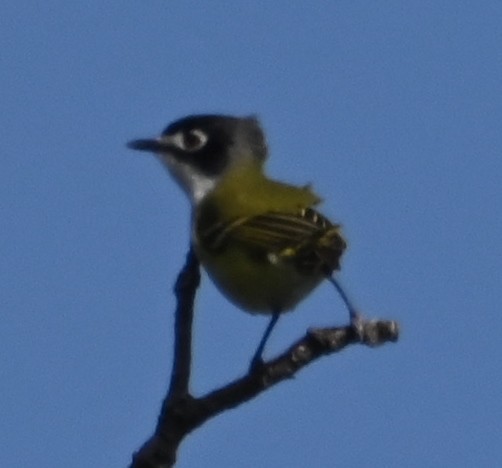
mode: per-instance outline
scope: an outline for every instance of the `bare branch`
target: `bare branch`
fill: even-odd
[[[188,392],[191,369],[191,354],[193,311],[193,307],[196,291],[200,282],[199,263],[192,246],[187,254],[185,264],[178,276],[174,289],[177,300],[177,307],[175,313],[175,328],[173,362],[171,378],[169,389],[163,403],[154,435],[134,454],[131,468],[158,468],[174,466],[176,458],[176,452],[183,435],[183,421],[186,412],[182,410],[183,401],[191,399]],[[176,416],[177,411],[181,415],[180,421]]]
[[[185,265],[178,276],[174,289],[175,294],[177,298],[177,308],[175,314],[175,327],[173,365],[168,397],[173,397],[187,395],[191,369],[191,351],[192,335],[193,309],[195,294],[200,282],[199,263],[191,246],[187,255]]]
[[[198,263],[192,250],[190,250],[184,267],[178,278],[175,290],[178,301],[176,320],[175,355],[171,383],[168,394],[164,401],[155,433],[134,456],[131,468],[167,468],[175,465],[177,448],[185,436],[208,420],[224,411],[238,406],[252,399],[275,384],[291,378],[301,369],[322,356],[339,352],[347,346],[356,343],[374,346],[397,341],[399,333],[398,325],[395,321],[375,320],[361,322],[357,328],[351,326],[332,328],[319,328],[310,330],[278,357],[252,370],[244,376],[199,398],[195,398],[188,393],[191,351],[191,328],[193,313],[193,300],[200,280]]]

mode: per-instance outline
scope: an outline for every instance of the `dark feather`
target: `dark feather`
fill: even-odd
[[[325,274],[331,274],[333,270],[338,269],[341,256],[346,247],[346,243],[341,234],[339,225],[333,223],[313,209],[309,208],[301,210],[295,214],[271,212],[255,216],[239,218],[229,222],[218,223],[198,233],[200,242],[207,249],[215,251],[223,250],[233,243],[240,244],[255,255],[269,261],[275,257],[277,260],[293,262],[299,270],[308,274],[315,272],[321,272]]]

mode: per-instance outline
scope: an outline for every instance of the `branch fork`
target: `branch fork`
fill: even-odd
[[[281,354],[275,358],[251,369],[247,374],[203,396],[195,398],[188,392],[191,370],[191,348],[194,298],[200,282],[199,263],[192,247],[187,254],[185,265],[179,275],[174,289],[177,299],[177,305],[175,317],[175,340],[173,366],[169,388],[163,403],[155,432],[134,455],[130,468],[168,468],[174,466],[179,445],[188,434],[211,418],[225,411],[238,406],[252,399],[269,388],[285,380],[293,378],[298,371],[321,357],[339,352],[350,344],[362,344],[373,347],[398,340],[399,328],[397,322],[386,320],[361,320],[356,328],[352,325],[332,328],[313,328]]]

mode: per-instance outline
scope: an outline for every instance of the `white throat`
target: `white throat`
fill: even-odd
[[[218,178],[217,176],[211,177],[198,173],[192,168],[185,164],[181,163],[168,155],[160,154],[159,158],[169,172],[189,198],[192,205],[196,206],[204,199],[207,194],[213,190],[217,182]]]

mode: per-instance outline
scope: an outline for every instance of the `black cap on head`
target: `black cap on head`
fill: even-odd
[[[140,139],[129,142],[128,147],[137,150],[154,152],[160,155],[165,154],[170,155],[180,162],[192,166],[203,174],[211,176],[219,174],[232,163],[248,159],[263,161],[267,155],[267,148],[263,132],[256,117],[238,117],[214,114],[190,115],[174,122],[166,127],[158,139]]]
[[[238,146],[241,150],[250,151],[259,159],[265,159],[267,152],[265,138],[257,117],[252,116],[246,117],[239,117],[215,114],[202,114],[200,115],[191,115],[178,120],[167,126],[162,133],[163,136],[173,135],[179,132],[189,132],[193,130],[200,130],[206,134],[209,138],[208,142],[213,148],[219,152],[224,151],[231,146]]]

